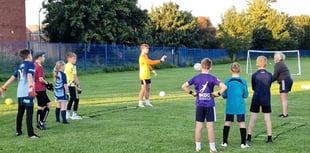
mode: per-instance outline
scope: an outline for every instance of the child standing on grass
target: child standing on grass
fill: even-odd
[[[186,93],[196,97],[196,124],[195,133],[196,151],[201,151],[201,136],[202,132],[203,124],[206,120],[206,125],[208,133],[208,137],[210,148],[210,153],[214,153],[218,152],[215,145],[215,139],[213,125],[216,120],[215,104],[214,97],[220,96],[227,88],[225,84],[221,82],[218,78],[208,73],[212,67],[212,60],[208,58],[204,58],[201,62],[201,73],[195,76],[188,81],[183,84],[182,87]],[[215,86],[219,86],[220,90],[215,94],[213,94],[214,88]],[[191,91],[189,87],[192,85],[196,86],[195,87],[195,92]]]
[[[10,85],[17,77],[18,81],[17,91],[18,105],[18,109],[16,121],[16,136],[21,136],[22,134],[22,124],[23,116],[26,109],[26,118],[28,137],[31,138],[39,138],[39,136],[34,133],[33,124],[32,126],[33,116],[34,105],[33,101],[36,94],[34,90],[34,76],[35,70],[34,65],[32,61],[32,58],[31,51],[27,49],[24,49],[19,52],[20,57],[24,60],[23,61],[18,67],[14,73],[5,83],[1,88],[1,91],[6,91],[6,87]]]
[[[45,52],[42,52],[41,51],[34,53],[34,55],[35,63],[34,61],[35,69],[35,75],[34,79],[35,83],[35,90],[37,94],[36,98],[37,98],[38,109],[37,112],[37,128],[42,130],[46,130],[46,122],[51,106],[51,102],[46,92],[46,86],[52,84],[49,84],[45,78],[45,76],[42,64],[45,60]]]
[[[149,45],[147,44],[142,44],[140,47],[141,52],[139,58],[139,75],[141,83],[141,88],[139,94],[139,96],[138,107],[142,108],[146,106],[143,105],[143,97],[145,97],[146,105],[151,107],[153,106],[150,102],[150,87],[151,81],[150,72],[151,72],[156,76],[157,76],[157,72],[153,69],[151,65],[155,65],[165,61],[167,57],[166,55],[162,56],[160,60],[152,60],[148,58],[149,49]]]
[[[78,79],[76,66],[77,56],[76,54],[72,52],[68,52],[67,55],[67,63],[65,66],[65,68],[64,73],[65,73],[67,78],[70,96],[70,98],[67,107],[67,119],[71,118],[71,119],[75,120],[79,120],[83,118],[82,117],[77,115],[79,103],[79,92],[81,91],[79,79]],[[71,117],[71,109],[73,103],[73,112]]]
[[[223,142],[220,146],[227,147],[228,143],[228,137],[230,129],[232,122],[234,122],[234,115],[236,115],[237,122],[239,123],[241,139],[241,148],[246,148],[250,147],[246,144],[246,134],[245,115],[246,111],[245,102],[244,98],[248,98],[248,89],[246,80],[240,77],[241,67],[239,63],[235,62],[231,64],[230,70],[232,75],[230,78],[226,79],[224,83],[227,87],[227,90],[223,93],[222,97],[227,100],[226,101],[226,107],[225,111],[226,113],[225,122],[223,130]]]
[[[62,119],[62,123],[67,124],[68,124],[66,116],[66,112],[67,106],[68,96],[69,90],[68,88],[66,76],[63,71],[64,71],[65,63],[62,61],[57,61],[53,71],[53,74],[55,83],[55,87],[54,92],[55,98],[57,102],[55,113],[56,115],[56,122],[60,122],[60,114],[61,114],[63,121]]]
[[[265,68],[267,64],[267,58],[264,56],[258,56],[256,60],[256,65],[258,69],[252,76],[251,80],[252,86],[252,90],[254,91],[250,108],[251,114],[248,130],[248,135],[247,139],[248,145],[251,141],[251,138],[256,120],[257,118],[257,113],[259,113],[261,107],[261,110],[264,114],[264,120],[266,125],[267,135],[267,143],[272,143],[272,126],[270,117],[271,109],[271,94],[270,89],[272,81],[272,74],[265,69]]]

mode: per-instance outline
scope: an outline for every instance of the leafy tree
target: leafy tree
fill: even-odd
[[[198,31],[194,42],[192,43],[196,42],[197,47],[202,48],[219,48],[220,46],[220,42],[216,38],[216,34],[217,30],[216,29],[212,24],[208,17],[197,17]]]
[[[139,38],[144,30],[145,21],[147,20],[147,10],[140,10],[136,5],[138,0],[116,0],[118,1],[110,0],[48,0],[48,2],[42,6],[49,11],[44,22],[47,26],[44,28],[45,32],[49,37],[52,42],[81,43],[108,43],[113,44],[124,43],[128,43],[132,44],[139,43],[140,39]]]
[[[149,20],[147,26],[148,31],[149,29],[149,33],[153,39],[149,41],[152,45],[165,46],[181,46],[192,47],[193,44],[191,43],[197,31],[197,26],[195,18],[189,12],[185,11],[179,11],[179,5],[172,2],[164,3],[161,7],[152,7],[152,8],[149,14]]]
[[[273,0],[247,0],[248,5],[248,9],[246,10],[248,14],[249,20],[251,21],[250,25],[251,29],[260,29],[266,26],[267,21],[266,21],[268,16],[270,16],[270,3],[275,1]]]
[[[265,49],[270,48],[271,45],[272,47],[273,41],[274,43],[272,32],[266,28],[264,27],[263,27],[259,29],[255,29],[253,30],[252,43],[252,49]]]
[[[292,25],[290,27],[290,33],[294,39],[295,40],[296,40],[300,49],[309,49],[310,51],[310,43],[309,45],[310,39],[310,17],[306,15],[302,15],[300,16],[293,16],[289,18],[290,24],[288,25]]]
[[[252,32],[249,27],[249,20],[244,12],[240,13],[238,13],[235,7],[230,8],[226,11],[222,20],[222,24],[219,27],[219,31],[218,36],[222,43],[224,48],[226,48],[230,55],[232,60],[236,60],[236,54],[241,51],[249,49],[251,41]]]
[[[288,30],[289,28],[288,15],[284,13],[279,13],[274,9],[270,8],[270,3],[275,2],[275,0],[253,0],[248,2],[249,6],[247,12],[249,16],[250,21],[250,26],[255,33],[255,36],[253,33],[253,48],[258,47],[269,47],[263,49],[272,50],[284,50],[297,47],[297,45],[293,39],[292,39]],[[269,35],[263,32],[269,30],[272,34],[272,40]],[[262,39],[264,41],[258,41]],[[260,44],[254,44],[258,42]],[[265,37],[267,38],[262,38]]]

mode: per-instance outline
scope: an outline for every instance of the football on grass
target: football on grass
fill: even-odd
[[[195,63],[193,67],[194,67],[194,69],[198,71],[199,70],[201,70],[201,64],[199,63]]]
[[[163,97],[164,96],[167,94],[163,91],[160,91],[159,96]]]
[[[10,98],[6,98],[4,102],[5,102],[6,105],[9,105],[13,104],[13,100]]]

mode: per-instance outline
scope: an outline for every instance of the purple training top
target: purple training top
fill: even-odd
[[[195,76],[191,79],[188,82],[189,85],[193,85],[195,86],[195,90],[197,94],[196,101],[196,106],[207,107],[214,107],[215,105],[214,98],[211,94],[214,90],[214,86],[220,86],[218,85],[222,82],[219,79],[214,76],[210,74],[202,73],[199,74]]]

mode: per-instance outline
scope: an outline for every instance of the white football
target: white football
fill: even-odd
[[[194,67],[194,69],[198,71],[199,70],[201,70],[201,64],[199,63],[195,63],[193,67]]]
[[[164,95],[165,97],[165,92],[164,91],[160,91],[159,94],[159,96],[163,97]]]

